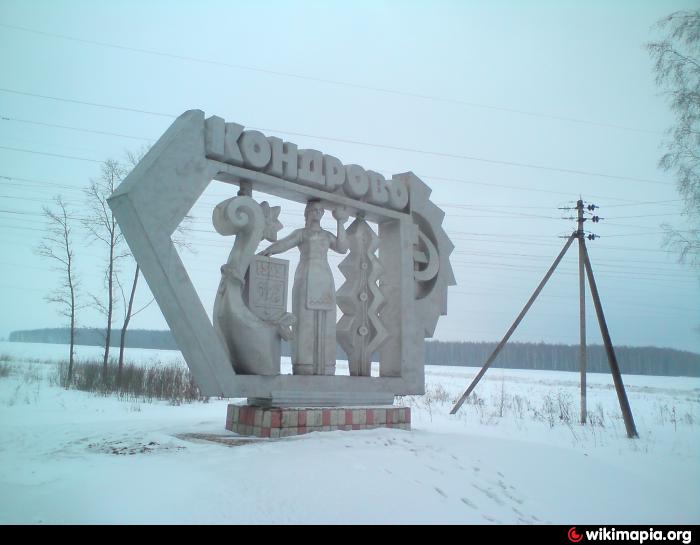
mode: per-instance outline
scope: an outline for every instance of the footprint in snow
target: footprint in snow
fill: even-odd
[[[504,504],[503,500],[496,494],[489,489],[485,489],[473,483],[472,482],[472,486],[478,490],[499,505],[503,506]]]
[[[511,500],[520,505],[524,504],[524,500],[513,495],[506,491],[505,490],[504,494],[507,498]]]
[[[504,495],[509,499],[521,505],[523,504],[523,500],[519,498],[510,492],[509,489],[515,491],[515,487],[508,485],[500,479],[497,483],[502,490]]]
[[[440,487],[434,486],[435,491],[445,498],[447,498],[447,497],[446,493],[439,488]]]
[[[472,502],[468,499],[464,497],[460,498],[463,503],[473,509],[478,509],[478,506],[474,503]]]

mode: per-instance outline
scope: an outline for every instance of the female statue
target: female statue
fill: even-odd
[[[325,211],[319,200],[308,201],[305,211],[305,227],[294,231],[288,236],[272,244],[259,254],[267,256],[281,253],[294,247],[298,247],[300,251],[300,261],[295,273],[292,295],[292,311],[296,318],[296,323],[293,327],[294,337],[292,360],[294,374],[334,375],[336,354],[336,309],[334,279],[327,258],[328,248],[344,255],[349,248],[343,223],[347,220],[347,215],[338,209],[334,210],[333,215],[337,222],[337,236],[321,228],[320,221]]]

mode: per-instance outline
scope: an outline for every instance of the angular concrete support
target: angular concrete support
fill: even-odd
[[[172,234],[216,173],[206,162],[204,146],[204,114],[196,109],[182,114],[158,141],[110,197],[109,204],[136,260],[203,394],[212,396],[220,395],[233,388],[235,375],[227,354],[211,323],[171,239]]]

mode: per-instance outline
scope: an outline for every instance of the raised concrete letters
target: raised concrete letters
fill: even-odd
[[[271,149],[269,143],[263,134],[258,131],[243,131],[239,141],[239,146],[245,165],[255,169],[262,169],[269,163],[271,156]]]
[[[325,179],[323,173],[323,154],[319,151],[307,149],[298,150],[298,181],[309,186],[324,187],[325,183]]]

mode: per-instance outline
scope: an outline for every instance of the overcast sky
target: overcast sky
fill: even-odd
[[[686,230],[673,178],[657,169],[664,132],[674,121],[654,83],[651,62],[643,45],[656,36],[651,26],[666,13],[698,6],[693,1],[547,2],[274,2],[112,2],[0,1],[0,6],[0,302],[0,337],[14,330],[65,325],[64,319],[42,298],[59,282],[47,263],[32,252],[42,238],[41,208],[54,194],[64,195],[77,218],[85,214],[82,188],[99,175],[100,162],[156,141],[180,112],[195,108],[329,154],[386,174],[413,171],[433,189],[432,200],[446,211],[445,228],[456,247],[451,259],[458,285],[449,289],[448,315],[437,324],[436,339],[499,341],[540,280],[575,226],[558,207],[573,206],[579,196],[600,206],[601,223],[586,226],[601,237],[588,245],[614,344],[656,345],[700,352],[700,284],[696,273],[676,263],[676,256],[662,250],[662,222]],[[513,340],[578,343],[577,252],[571,251],[516,333]],[[183,259],[209,313],[231,241],[215,234],[210,221],[212,206],[235,193],[236,188],[215,181],[193,209],[192,253],[183,252]],[[103,249],[83,236],[76,225],[78,267],[85,294],[102,290]],[[271,204],[282,205],[283,235],[303,224],[302,207],[270,196]],[[132,328],[167,328],[155,303],[134,318]],[[102,326],[100,315],[88,308],[79,316],[81,326]],[[601,343],[589,298],[588,343]],[[152,298],[144,282],[138,290],[137,307]],[[124,262],[122,276],[128,284],[133,265]],[[295,249],[282,256],[297,264]],[[120,326],[123,313],[118,309],[115,327]],[[418,150],[391,150],[380,145]]]

